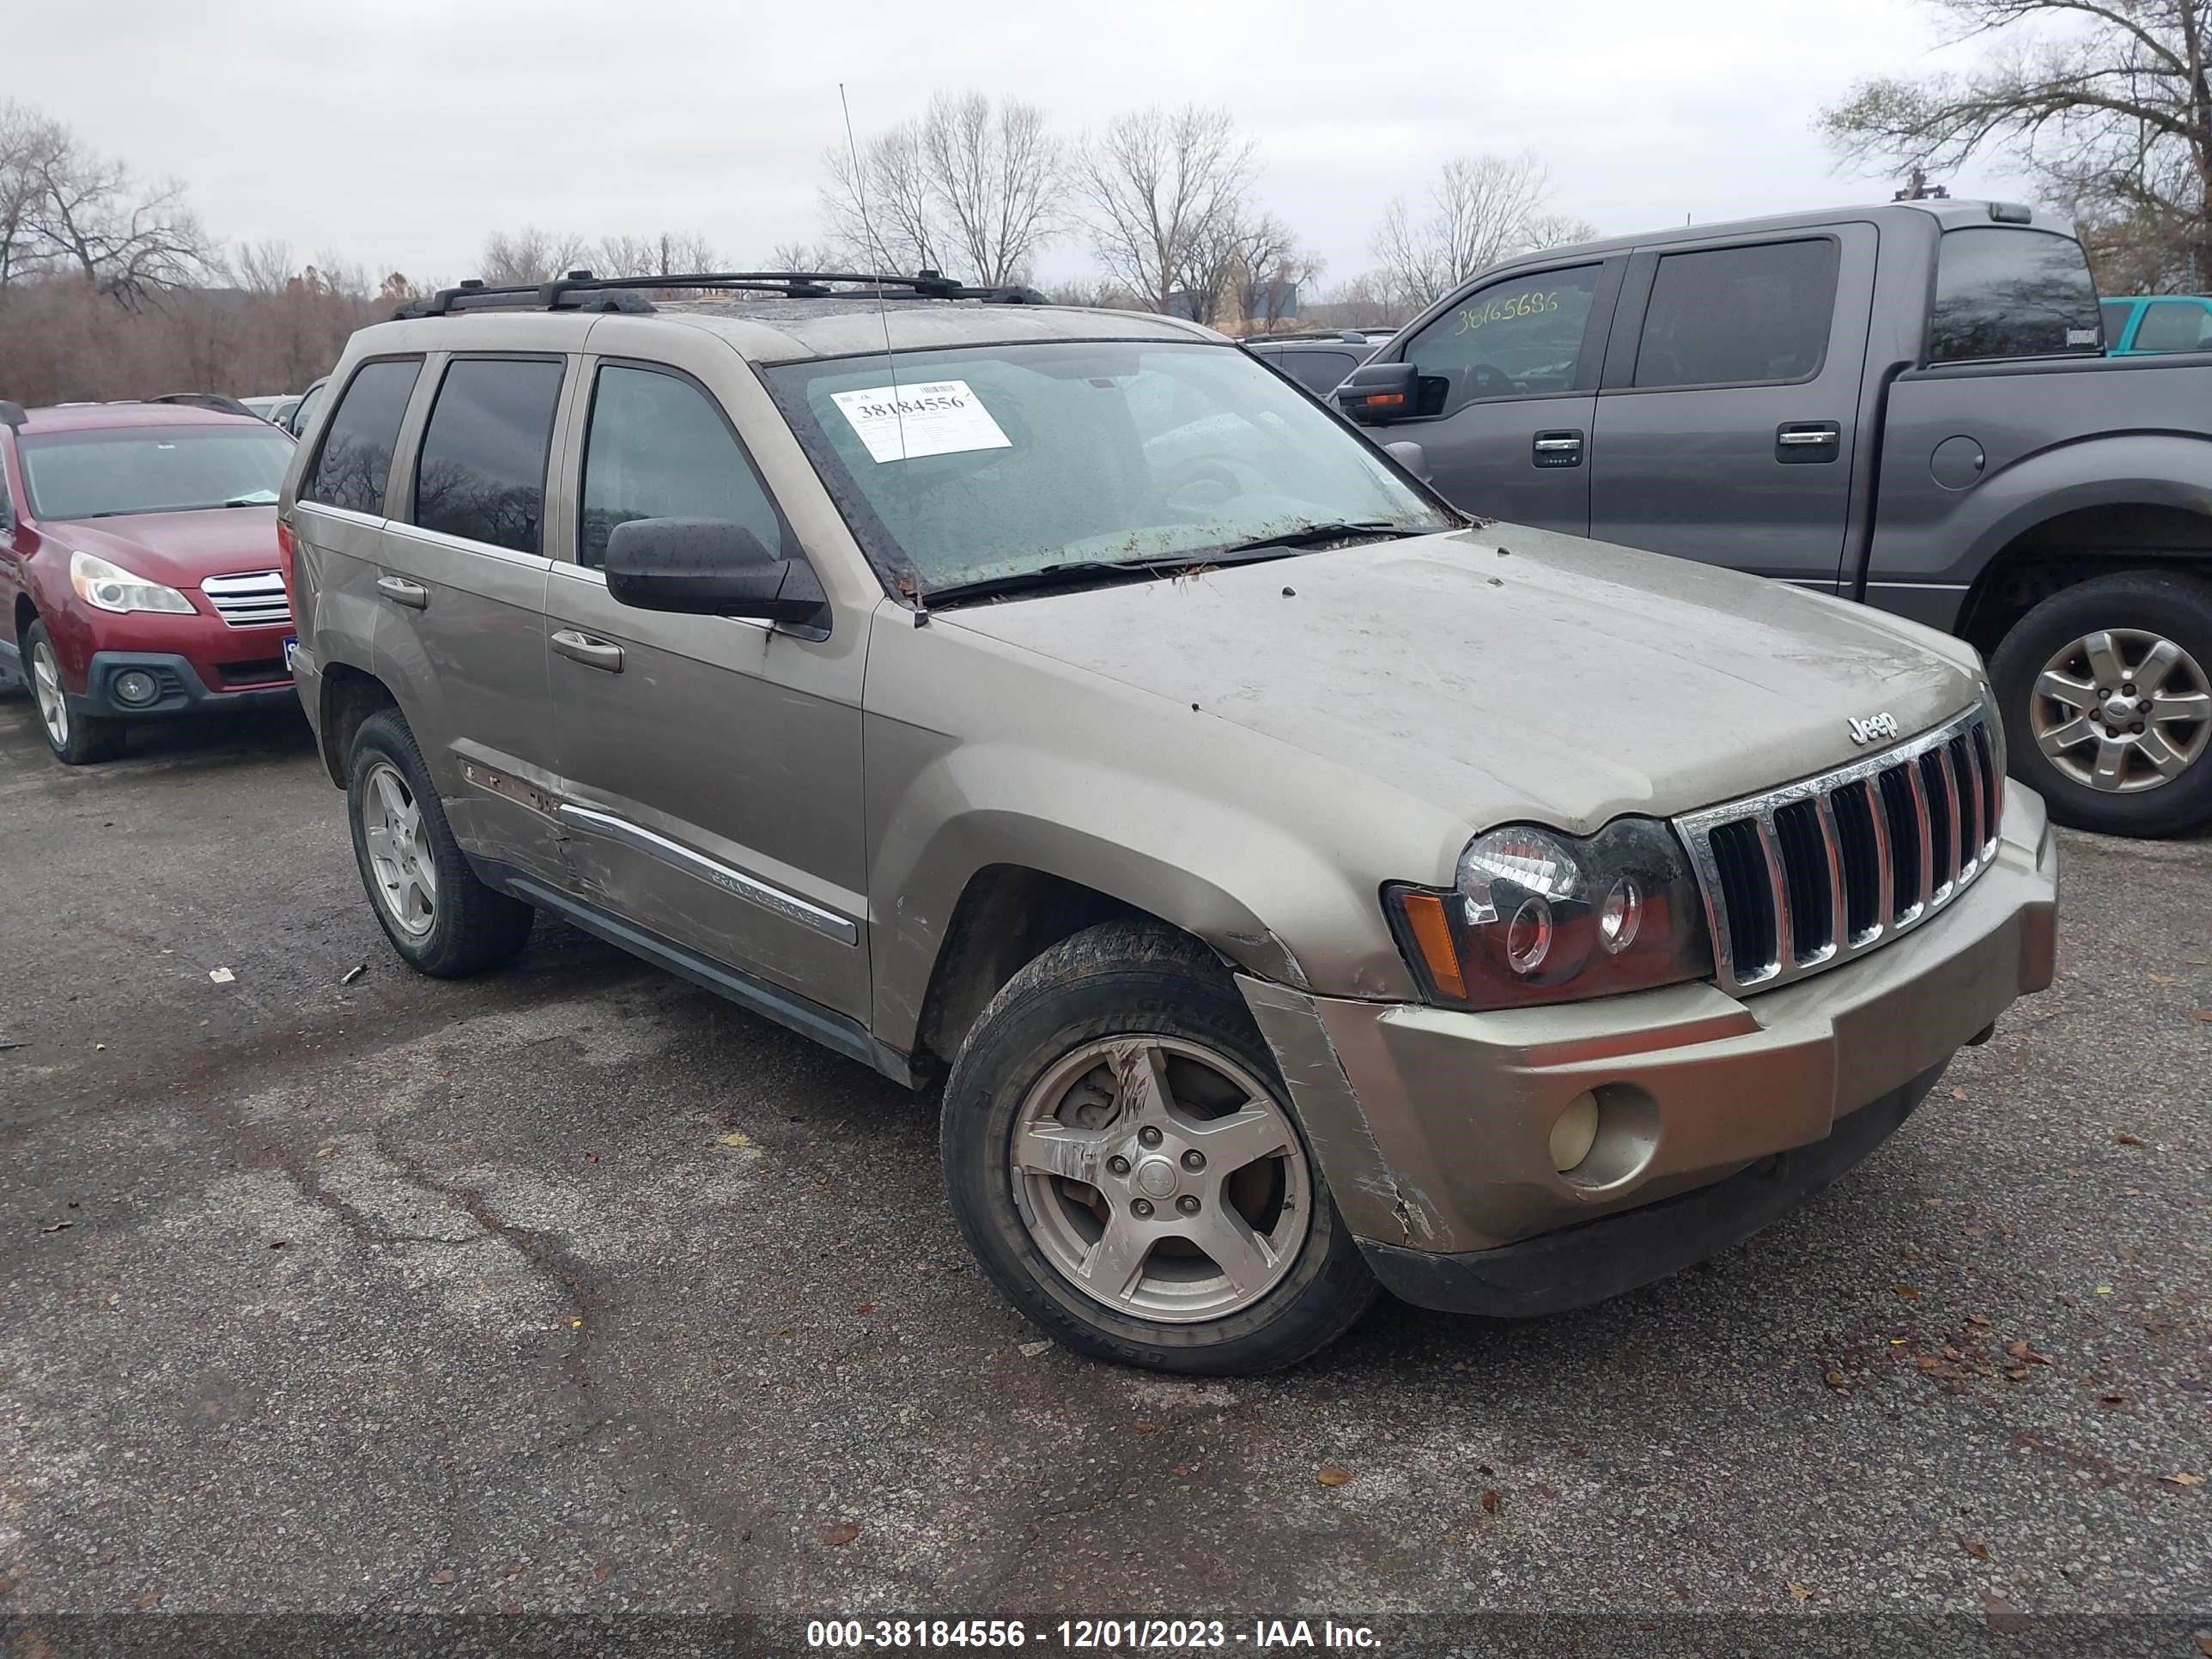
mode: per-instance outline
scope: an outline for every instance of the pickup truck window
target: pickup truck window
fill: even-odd
[[[423,528],[527,554],[539,554],[542,512],[552,428],[564,368],[559,361],[456,358],[448,366],[423,437],[416,480],[414,523]]]
[[[2027,228],[1978,227],[1946,232],[1940,240],[1936,299],[1930,319],[1928,356],[1930,362],[2102,353],[2105,331],[2094,281],[2081,246],[2071,236]]]
[[[422,366],[418,358],[374,362],[362,366],[346,387],[322,442],[321,450],[299,489],[299,499],[382,517],[386,489],[400,426]]]
[[[1455,519],[1391,470],[1317,403],[1236,349],[1176,342],[1061,342],[927,350],[774,365],[763,377],[880,575],[910,592],[1030,573],[1062,562],[1158,560],[1233,547],[1330,523],[1424,532],[1455,527]]]
[[[777,556],[796,556],[798,550],[748,456],[720,413],[700,389],[672,374],[611,364],[599,370],[591,408],[583,474],[578,562],[591,568],[603,566],[608,540],[617,526],[645,518],[705,518],[744,524]]]
[[[1448,415],[1477,399],[1573,390],[1576,370],[1602,270],[1594,264],[1563,270],[1512,276],[1466,296],[1415,337],[1403,356],[1425,380],[1443,381],[1441,405],[1425,397],[1423,411]]]
[[[2212,342],[2212,310],[2195,298],[2151,301],[2144,308],[2132,349],[2142,351],[2191,351],[2204,349]]]
[[[2108,349],[2120,347],[2134,307],[2134,301],[2127,299],[2101,301],[2100,305],[2104,331],[2104,343]]]
[[[1825,359],[1837,281],[1839,250],[1833,239],[1821,238],[1668,254],[1659,260],[1639,343],[1632,385],[1639,388],[1793,382],[1812,377]]]

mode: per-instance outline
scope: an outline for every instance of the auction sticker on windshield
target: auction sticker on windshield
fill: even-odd
[[[876,462],[1012,447],[1011,441],[965,380],[953,380],[897,386],[890,386],[831,393],[834,402]]]

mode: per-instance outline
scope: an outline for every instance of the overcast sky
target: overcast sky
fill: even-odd
[[[9,6],[0,93],[43,106],[141,170],[181,178],[211,231],[228,240],[284,239],[301,259],[329,248],[376,270],[447,280],[468,274],[487,231],[529,222],[594,234],[696,228],[739,264],[762,261],[775,242],[815,238],[820,153],[842,137],[836,85],[845,82],[860,135],[920,110],[933,88],[972,89],[1038,102],[1069,135],[1147,101],[1224,103],[1261,148],[1258,194],[1326,258],[1329,282],[1369,269],[1373,224],[1393,192],[1418,196],[1437,164],[1456,154],[1535,149],[1550,164],[1556,207],[1611,233],[1887,196],[1889,183],[1836,173],[1810,123],[1862,75],[1929,68],[1936,34],[1909,0],[1708,0],[1693,6],[1631,0],[1402,0],[1380,6],[1285,0],[1231,8],[1181,0],[963,0],[769,5],[733,0],[31,0]],[[1079,246],[1046,258],[1048,277],[1085,268]]]

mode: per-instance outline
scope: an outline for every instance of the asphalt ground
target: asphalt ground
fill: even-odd
[[[291,718],[163,727],[113,765],[70,771],[48,759],[20,698],[0,708],[0,1615],[124,1613],[736,1613],[797,1648],[807,1618],[978,1615],[1285,1617],[1510,1609],[1669,1616],[1952,1613],[1974,1628],[2099,1613],[2212,1620],[2212,842],[2135,844],[2067,835],[2058,985],[2010,1012],[1886,1148],[1796,1216],[1701,1269],[1582,1314],[1498,1324],[1385,1306],[1318,1362],[1260,1381],[1164,1381],[1044,1346],[970,1265],[940,1194],[930,1104],[799,1038],[550,922],[515,968],[465,984],[415,977],[385,946],[358,884],[337,794]]]

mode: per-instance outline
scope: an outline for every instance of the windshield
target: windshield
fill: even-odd
[[[888,580],[908,595],[1078,562],[1179,562],[1327,524],[1409,532],[1455,529],[1462,522],[1395,472],[1312,400],[1236,349],[1194,343],[1119,342],[1003,345],[787,364],[767,371],[769,385],[855,534]]]
[[[295,446],[270,428],[241,424],[233,426],[137,427],[26,436],[19,447],[33,513],[38,518],[53,520],[272,503]]]

